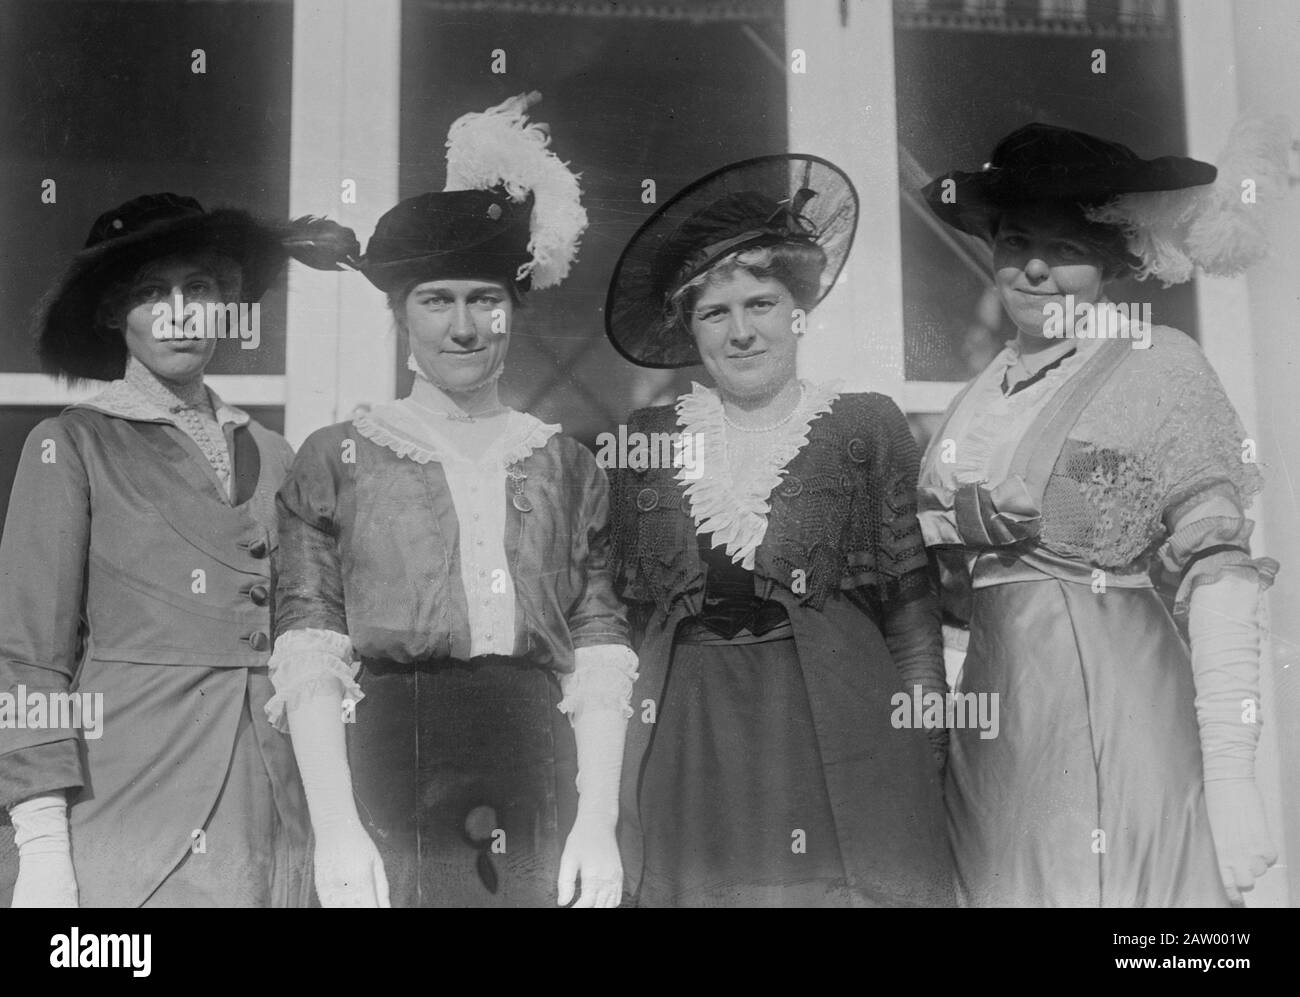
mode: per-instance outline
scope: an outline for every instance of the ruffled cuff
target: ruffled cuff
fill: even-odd
[[[575,667],[573,672],[558,676],[563,696],[557,708],[568,714],[571,724],[580,712],[590,709],[618,711],[624,720],[630,718],[633,712],[630,703],[633,684],[638,677],[638,660],[636,655],[627,645],[605,644],[575,648]]]
[[[1229,575],[1238,576],[1257,583],[1261,592],[1267,590],[1272,584],[1280,567],[1279,562],[1269,557],[1252,558],[1244,551],[1235,550],[1216,553],[1196,561],[1186,573],[1175,596],[1174,615],[1176,619],[1186,619],[1189,609],[1192,595],[1199,586],[1214,583]]]
[[[1227,516],[1207,516],[1180,526],[1159,549],[1158,556],[1164,568],[1173,573],[1183,572],[1175,598],[1174,612],[1175,618],[1186,619],[1192,594],[1199,586],[1213,583],[1228,575],[1235,575],[1257,583],[1262,591],[1270,587],[1280,566],[1276,560],[1266,557],[1252,558],[1248,550],[1249,540],[1254,527],[1254,522],[1243,517]],[[1230,547],[1200,556],[1196,554],[1216,547]]]
[[[351,642],[347,635],[326,629],[306,628],[288,631],[278,638],[268,664],[268,673],[276,692],[264,707],[267,719],[280,733],[288,733],[286,711],[310,693],[323,688],[339,688],[345,701],[359,702],[365,696],[355,679],[361,665],[354,658]]]

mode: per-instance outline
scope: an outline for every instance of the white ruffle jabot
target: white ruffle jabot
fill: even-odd
[[[829,412],[839,393],[839,382],[818,385],[801,380],[803,394],[791,417],[765,435],[761,458],[733,469],[722,400],[716,391],[694,382],[690,393],[680,396],[676,408],[681,432],[701,441],[700,477],[689,481],[689,469],[683,469],[676,478],[686,484],[685,490],[698,534],[713,533],[713,546],[725,546],[726,554],[749,571],[755,567],[755,553],[766,533],[771,492],[780,484],[786,466],[806,444],[811,423],[818,415]]]

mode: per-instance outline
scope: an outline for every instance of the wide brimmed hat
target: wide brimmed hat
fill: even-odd
[[[45,297],[38,311],[36,330],[40,360],[44,371],[71,379],[111,380],[122,376],[127,354],[121,331],[99,325],[99,311],[104,292],[114,283],[130,279],[149,261],[188,252],[214,251],[235,261],[241,269],[241,297],[250,303],[260,299],[292,255],[316,269],[337,269],[360,254],[354,232],[327,220],[308,217],[280,224],[260,220],[245,211],[226,208],[207,211],[194,198],[165,193],[139,196],[96,218],[84,247]]]
[[[755,158],[727,166],[692,183],[658,209],[635,234],[621,255],[610,283],[605,309],[606,333],[617,350],[632,363],[651,368],[677,368],[701,363],[694,339],[669,303],[674,293],[728,255],[748,249],[800,242],[820,247],[827,259],[811,308],[821,301],[833,286],[851,250],[858,214],[858,198],[850,180],[837,166],[816,156],[783,154]]]
[[[518,272],[530,259],[529,244],[532,198],[516,204],[502,186],[489,190],[468,190],[425,193],[403,201],[381,216],[359,268],[371,283],[388,294],[397,292],[413,282],[444,279],[489,279],[525,291],[531,283],[531,273],[519,279]]]
[[[1179,155],[1144,160],[1124,145],[1075,130],[1034,122],[1014,131],[999,142],[982,168],[974,172],[955,170],[942,175],[923,188],[923,195],[933,213],[948,225],[983,238],[989,237],[999,215],[1008,208],[1033,202],[1056,201],[1088,207],[1097,206],[1128,194],[1181,190],[1213,183],[1218,173],[1214,165]]]
[[[391,294],[414,282],[444,279],[490,279],[523,291],[557,286],[566,278],[578,252],[580,238],[587,225],[578,178],[550,149],[549,126],[528,120],[527,110],[542,99],[536,91],[515,96],[486,110],[463,115],[451,125],[446,143],[447,177],[444,191],[425,193],[402,201],[380,218],[362,261],[361,270],[376,287]]]

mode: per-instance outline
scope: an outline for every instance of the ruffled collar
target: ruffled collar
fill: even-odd
[[[162,422],[184,429],[177,417],[181,410],[192,407],[171,392],[142,365],[138,365],[139,370],[131,370],[133,376],[110,382],[102,391],[75,405],[90,408],[133,421]],[[225,403],[211,387],[205,387],[218,425],[246,426],[251,417],[243,410]]]
[[[696,461],[702,472],[692,481],[690,467],[678,471],[677,480],[683,482],[698,535],[713,533],[712,546],[724,546],[728,556],[749,571],[755,567],[755,553],[766,533],[770,493],[779,485],[786,466],[806,444],[812,420],[829,411],[839,394],[840,382],[818,385],[801,380],[802,397],[788,421],[771,432],[763,458],[738,478],[733,474],[727,452],[727,431],[722,400],[716,391],[693,382],[691,392],[678,398],[676,410],[681,431],[699,442]]]
[[[508,409],[503,413],[503,429],[479,455],[466,455],[455,445],[454,436],[456,423],[433,414],[409,397],[375,406],[353,418],[353,425],[363,436],[405,458],[421,464],[433,462],[509,467],[543,446],[562,429],[559,425],[543,423],[530,414]]]

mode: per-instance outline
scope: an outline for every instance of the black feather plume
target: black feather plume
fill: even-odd
[[[305,215],[290,222],[282,242],[289,254],[299,261],[315,269],[328,270],[357,269],[361,248],[354,231],[329,219],[310,215]]]

